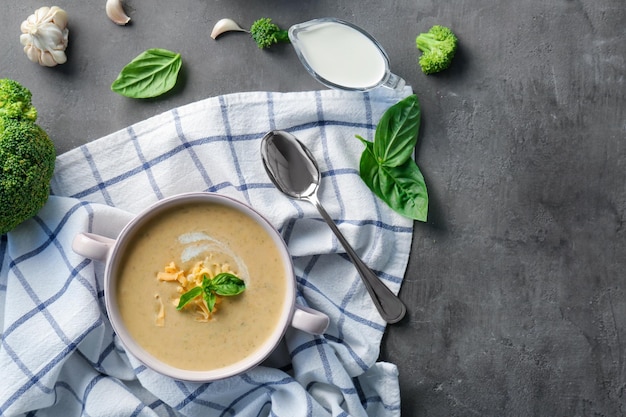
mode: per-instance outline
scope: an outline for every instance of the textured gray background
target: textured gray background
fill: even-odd
[[[624,286],[626,181],[626,3],[622,0],[520,0],[516,1],[460,0],[332,0],[126,0],[126,10],[134,20],[129,27],[117,27],[105,17],[104,1],[55,1],[70,14],[69,62],[57,68],[43,68],[28,61],[19,44],[19,23],[39,6],[52,4],[31,0],[5,2],[0,17],[0,76],[16,79],[32,89],[41,125],[48,131],[60,153],[171,108],[222,93],[255,90],[293,91],[323,88],[307,75],[289,46],[261,52],[245,35],[234,34],[213,42],[208,36],[215,21],[230,16],[246,27],[259,17],[271,17],[283,27],[316,17],[333,16],[352,21],[372,33],[388,51],[394,72],[405,78],[420,98],[423,114],[417,160],[425,175],[431,198],[429,223],[416,223],[412,255],[401,295],[410,310],[406,320],[389,328],[383,343],[382,358],[399,365],[403,416],[617,416],[626,414],[626,295]],[[185,64],[181,81],[174,91],[156,100],[136,101],[113,94],[108,88],[120,69],[137,54],[154,46],[181,52]],[[459,36],[461,46],[452,68],[438,76],[425,76],[418,69],[414,37],[434,24],[449,25]]]

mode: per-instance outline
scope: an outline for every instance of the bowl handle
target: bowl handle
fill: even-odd
[[[318,335],[323,334],[326,330],[329,324],[330,319],[327,315],[311,308],[298,305],[296,305],[292,319],[291,326],[293,327],[311,334]]]
[[[111,250],[115,244],[115,240],[106,237],[91,233],[80,233],[75,236],[72,244],[72,248],[74,252],[87,258],[98,261],[106,262],[110,255]]]

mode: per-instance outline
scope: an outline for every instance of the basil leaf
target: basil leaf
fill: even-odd
[[[145,50],[124,67],[116,79],[111,86],[112,91],[131,98],[149,98],[158,96],[172,89],[176,83],[179,71],[182,65],[181,55],[164,49],[156,48]]]
[[[203,288],[201,287],[195,287],[180,296],[178,307],[177,305],[177,310],[180,310],[187,304],[192,300],[203,293]]]
[[[214,292],[212,291],[207,291],[205,290],[203,294],[204,301],[206,302],[209,312],[212,312],[214,308],[217,298]]]
[[[228,273],[219,273],[212,281],[213,287],[215,291],[218,295],[227,296],[232,296],[240,294],[245,290],[245,282],[236,276],[232,274]]]
[[[378,163],[385,166],[399,166],[411,158],[417,141],[417,136],[420,125],[420,118],[421,112],[417,96],[413,94],[409,96],[392,106],[384,113],[379,122],[376,129],[373,151]]]
[[[379,166],[378,162],[375,157],[373,148],[374,146],[373,142],[369,142],[357,134],[356,136],[366,147],[361,156],[359,169],[361,178],[372,191],[374,191],[374,179],[378,174]],[[386,200],[381,197],[384,201]]]
[[[370,142],[358,135],[355,136],[366,146],[361,156],[359,169],[361,178],[370,189],[393,210],[407,217],[421,221],[427,221],[428,205],[428,194],[424,178],[419,168],[412,157],[417,138],[420,112],[417,100],[408,100],[411,96],[386,110],[377,127],[374,142]],[[382,148],[391,159],[385,160],[379,156]],[[404,149],[393,150],[392,146],[397,146]],[[388,147],[381,146],[380,141]]]
[[[360,165],[361,177],[369,188],[390,207],[395,211],[407,217],[421,221],[427,221],[428,205],[428,193],[423,175],[413,159],[409,159],[402,165],[398,167],[387,167],[380,165],[373,155],[373,144],[368,146],[361,156]]]
[[[201,285],[204,291],[214,290],[213,289],[213,283],[212,279],[209,278],[208,275],[204,274],[202,278],[203,278],[202,283]]]
[[[233,274],[227,273],[220,273],[212,279],[204,274],[201,286],[195,287],[183,294],[180,298],[177,310],[181,310],[185,305],[198,296],[202,295],[205,302],[208,308],[209,312],[213,312],[217,299],[217,295],[224,296],[233,296],[242,293],[245,289],[245,282]]]

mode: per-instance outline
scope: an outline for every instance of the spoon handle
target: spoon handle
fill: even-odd
[[[406,312],[406,307],[402,302],[359,257],[348,242],[335,223],[325,210],[315,195],[306,197],[317,209],[323,218],[330,227],[346,251],[347,254],[357,269],[365,286],[382,318],[387,322],[391,324],[398,322],[403,318]]]

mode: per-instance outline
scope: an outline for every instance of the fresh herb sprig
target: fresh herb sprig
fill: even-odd
[[[232,273],[220,273],[212,279],[205,274],[201,285],[194,288],[181,295],[177,309],[180,310],[187,304],[198,296],[202,296],[207,305],[209,312],[213,311],[217,299],[217,295],[222,296],[234,296],[242,293],[246,287],[245,282]]]
[[[397,212],[407,217],[420,221],[426,221],[428,210],[428,194],[424,178],[419,168],[412,157],[417,140],[420,123],[421,112],[419,103],[416,95],[411,95],[392,106],[383,114],[376,128],[374,141],[370,142],[358,135],[355,135],[366,147],[362,154],[360,161],[360,176],[369,188],[390,207]]]
[[[123,68],[115,81],[111,84],[111,90],[124,96],[132,98],[152,98],[163,94],[173,88],[177,82],[179,71],[182,65],[181,54],[164,49],[158,48],[153,48],[145,51],[136,57]]]

